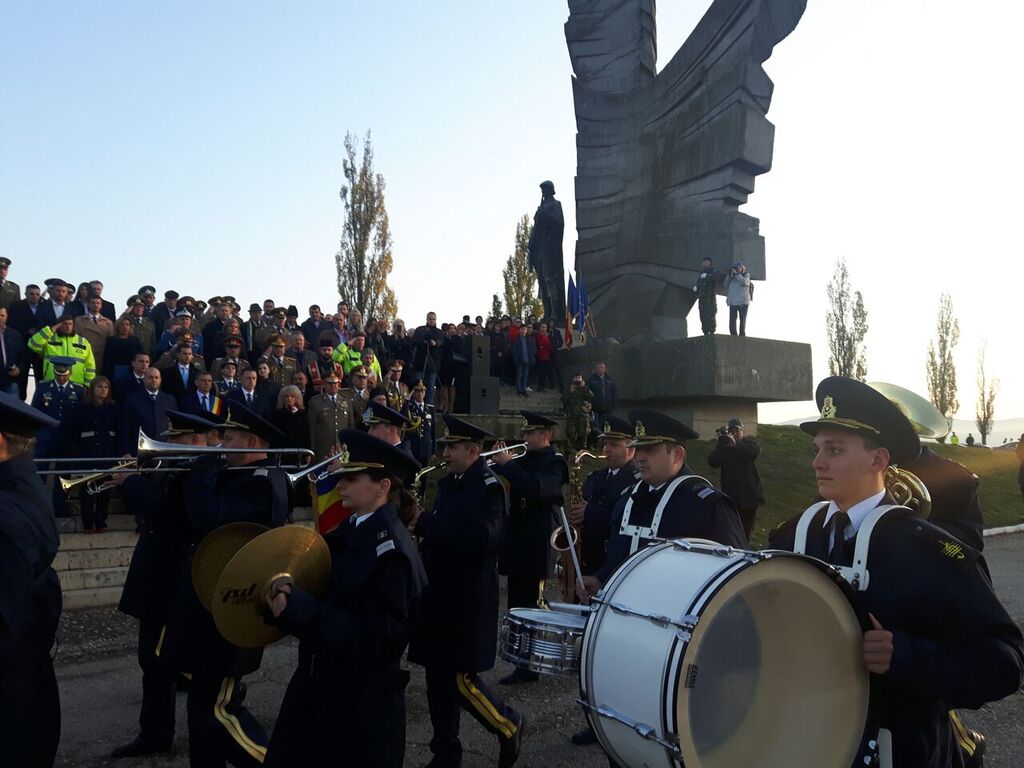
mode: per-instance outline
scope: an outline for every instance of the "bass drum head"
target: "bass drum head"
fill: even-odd
[[[858,756],[869,711],[869,677],[862,659],[862,629],[852,606],[839,586],[815,563],[799,556],[776,556],[744,568],[723,584],[703,609],[684,656],[676,692],[676,722],[684,764],[689,768],[734,768],[747,765],[762,768],[788,768],[813,765],[817,768],[849,768]]]

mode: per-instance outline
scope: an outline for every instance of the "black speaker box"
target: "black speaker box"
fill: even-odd
[[[472,335],[471,358],[471,375],[475,377],[486,377],[490,375],[490,344],[491,340],[489,336],[481,335]]]
[[[498,414],[500,405],[500,379],[496,377],[473,375],[470,380],[470,413],[475,414]]]

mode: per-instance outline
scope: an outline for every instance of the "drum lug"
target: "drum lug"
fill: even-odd
[[[581,699],[577,699],[578,703],[588,712],[620,723],[631,729],[642,738],[649,741],[653,741],[678,756],[681,752],[677,740],[664,739],[658,736],[655,728],[645,723],[639,722],[612,708],[604,705],[595,706]]]
[[[699,619],[696,615],[688,614],[677,620],[667,616],[638,611],[623,604],[606,600],[596,596],[591,598],[591,602],[604,606],[617,613],[643,619],[662,627],[675,627],[681,639],[688,640]]]

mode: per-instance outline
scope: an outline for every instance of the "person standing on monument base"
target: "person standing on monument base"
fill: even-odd
[[[703,257],[701,261],[701,272],[693,287],[693,291],[697,294],[697,300],[703,336],[712,335],[716,332],[717,324],[717,289],[719,278],[718,272],[713,266],[713,260],[709,257]]]
[[[737,335],[737,318],[739,321],[738,335],[745,336],[745,329],[747,313],[752,296],[751,280],[745,266],[742,262],[734,262],[730,267],[724,281],[729,312],[729,323],[730,335]]]
[[[618,402],[617,389],[615,382],[608,373],[607,364],[603,361],[598,361],[594,366],[593,371],[587,381],[588,386],[593,394],[592,409],[598,425],[602,425],[606,416],[615,410]]]

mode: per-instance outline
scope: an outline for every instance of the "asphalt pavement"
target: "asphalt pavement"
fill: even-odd
[[[64,618],[63,643],[57,664],[63,711],[62,739],[56,765],[60,768],[81,768],[116,765],[122,768],[181,768],[188,765],[184,693],[178,696],[178,730],[172,751],[159,757],[114,761],[105,758],[114,747],[131,739],[136,733],[141,691],[135,655],[133,622],[111,609],[71,612]],[[525,768],[600,767],[607,765],[599,746],[574,747],[568,737],[585,723],[578,706],[574,704],[577,689],[576,678],[545,678],[537,683],[499,689],[514,707],[527,715],[527,736],[518,765]],[[988,736],[987,768],[1018,768],[1024,765],[1024,693],[1018,693],[977,712],[964,712],[965,721]],[[270,731],[284,690],[296,661],[296,644],[284,640],[268,648],[260,672],[248,677],[247,706]],[[986,554],[996,589],[1015,621],[1024,627],[1024,534],[993,537],[986,541]],[[412,680],[408,689],[407,766],[417,767],[428,763],[430,730],[426,709],[422,669],[412,665]],[[464,768],[494,766],[497,759],[497,743],[468,716],[463,717]],[[512,667],[499,660],[495,669],[484,676],[492,683]]]

